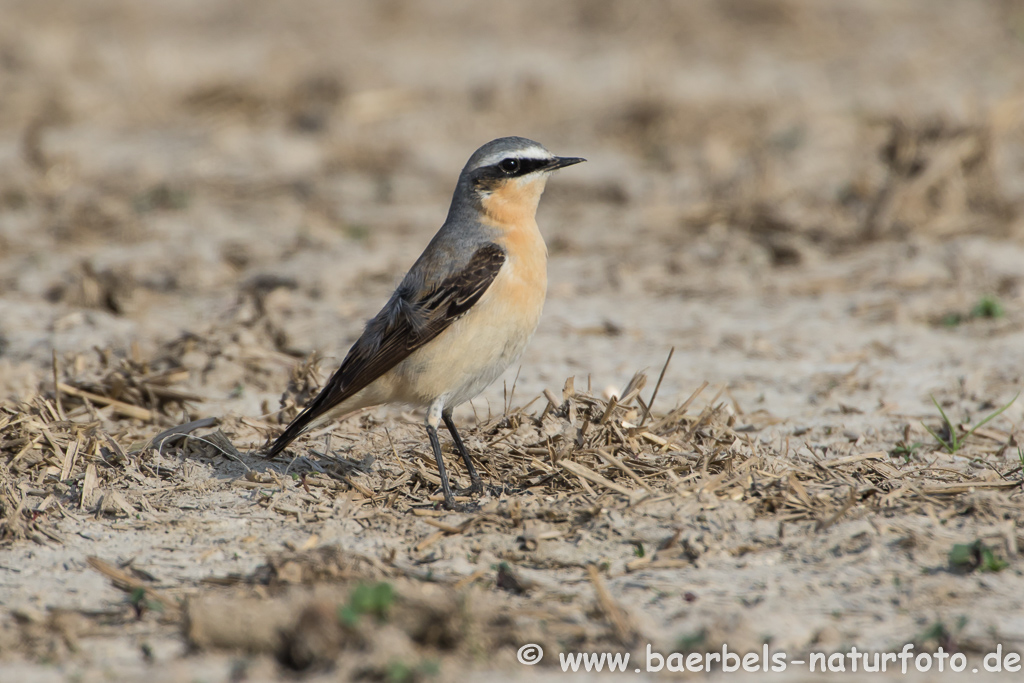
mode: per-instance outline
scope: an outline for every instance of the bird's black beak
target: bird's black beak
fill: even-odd
[[[547,170],[554,170],[587,161],[586,159],[577,157],[556,157],[551,160],[547,166]]]

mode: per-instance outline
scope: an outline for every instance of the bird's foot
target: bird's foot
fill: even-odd
[[[479,497],[484,491],[482,480],[474,479],[470,487],[456,490],[454,495],[449,491],[442,490],[443,498],[442,506],[448,510],[458,512],[473,512],[479,508],[479,503],[473,500],[462,503],[456,502],[455,497]]]
[[[492,484],[487,486],[486,489],[491,496],[498,497],[505,495],[515,495],[523,493],[525,489],[518,487],[511,486],[507,484],[502,483],[500,484]]]
[[[467,488],[459,490],[457,495],[464,496],[480,496],[484,491],[484,486],[482,481],[479,477],[472,479],[471,485]]]
[[[457,503],[454,499],[442,501],[442,507],[447,510],[452,512],[467,513],[475,512],[479,509],[479,505],[477,502],[473,501],[465,503]]]

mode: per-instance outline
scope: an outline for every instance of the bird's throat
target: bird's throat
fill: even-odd
[[[514,231],[521,226],[534,224],[538,204],[546,184],[546,177],[539,177],[507,180],[484,196],[481,201],[481,207],[486,218],[496,227]]]

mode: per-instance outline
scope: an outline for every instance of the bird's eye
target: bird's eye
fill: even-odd
[[[499,166],[503,172],[509,175],[516,173],[519,170],[520,166],[519,160],[515,158],[506,158],[500,162]]]

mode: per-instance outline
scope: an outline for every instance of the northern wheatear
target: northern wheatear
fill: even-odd
[[[446,508],[455,507],[436,430],[443,420],[472,478],[471,492],[482,492],[482,482],[452,420],[453,408],[475,397],[518,359],[538,325],[546,294],[547,249],[535,220],[536,210],[549,175],[557,169],[586,160],[575,157],[556,157],[536,142],[519,137],[505,137],[484,144],[470,158],[459,177],[446,220],[381,311],[370,321],[329,382],[272,444],[267,457],[275,456],[310,426],[366,407],[388,403],[403,403],[426,408],[426,428],[439,471]]]

